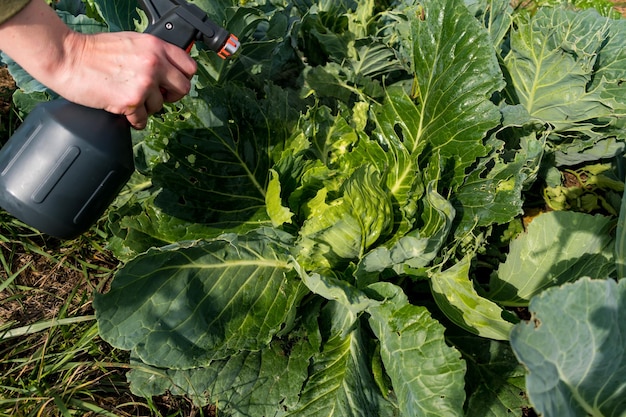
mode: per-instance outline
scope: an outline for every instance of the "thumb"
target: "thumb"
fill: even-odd
[[[127,119],[130,124],[134,129],[141,130],[145,128],[147,124],[148,114],[147,110],[146,110],[145,106],[139,106],[134,109],[133,113],[125,114]]]

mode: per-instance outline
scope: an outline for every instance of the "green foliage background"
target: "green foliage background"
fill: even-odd
[[[191,52],[200,65],[191,94],[152,118],[146,131],[134,132],[137,173],[108,213],[111,249],[123,263],[107,294],[98,294],[94,302],[101,336],[115,347],[131,351],[133,369],[128,375],[134,393],[148,397],[168,391],[189,396],[199,405],[217,404],[221,416],[393,416],[519,415],[530,406],[547,416],[625,416],[624,331],[619,331],[624,257],[624,95],[626,26],[605,2],[535,2],[530,8],[513,9],[507,1],[485,0],[370,1],[199,1],[193,2],[242,40],[241,53],[225,62],[198,46]],[[146,23],[131,1],[91,0],[82,15],[63,14],[69,23],[101,30],[142,30]],[[13,66],[24,106],[47,93]],[[520,322],[517,312],[528,307],[532,320]],[[589,358],[582,373],[580,357]],[[565,315],[553,309],[566,304]]]

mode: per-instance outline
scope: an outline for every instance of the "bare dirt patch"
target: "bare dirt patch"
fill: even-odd
[[[0,67],[0,113],[8,113],[10,106],[12,93],[17,88],[13,79],[10,75],[6,67]]]
[[[23,246],[13,243],[0,243],[0,256],[5,266],[0,272],[0,283],[13,278],[9,276],[21,271],[13,280],[12,284],[0,293],[0,325],[11,322],[13,327],[29,325],[41,321],[59,317],[63,307],[65,316],[75,316],[91,314],[91,301],[93,290],[99,285],[94,278],[84,271],[73,253],[71,259],[63,255],[63,251],[57,253],[55,248],[49,249],[49,253],[27,251]],[[103,270],[115,264],[99,254],[97,260],[94,254],[85,254],[87,261],[101,263]]]
[[[624,16],[626,16],[626,1],[614,0],[610,0],[615,4],[614,8]]]
[[[10,125],[17,123],[16,118],[11,117],[12,106],[11,108],[12,95],[16,88],[15,82],[5,67],[0,66],[0,143],[4,143],[7,139],[14,127]]]

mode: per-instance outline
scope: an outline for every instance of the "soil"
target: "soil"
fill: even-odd
[[[5,67],[0,67],[0,114],[7,114],[10,109],[11,94],[16,89],[15,83],[13,79],[10,75],[8,71]]]
[[[0,293],[0,325],[11,322],[13,327],[24,326],[59,316],[61,308],[67,309],[66,316],[76,316],[92,314],[91,305],[92,292],[100,285],[97,279],[84,273],[77,259],[81,259],[93,265],[98,265],[105,269],[110,269],[116,265],[112,257],[107,258],[105,254],[92,252],[86,250],[82,253],[66,253],[67,249],[58,247],[59,243],[52,239],[46,242],[42,239],[41,243],[43,251],[38,253],[27,250],[20,244],[15,242],[0,242],[0,257],[7,265],[10,271],[22,271],[13,283],[29,290],[14,293],[11,286]],[[0,282],[9,278],[5,268],[0,268]],[[2,222],[0,222],[0,234],[3,234]]]
[[[610,0],[615,4],[614,8],[624,16],[626,16],[626,1],[622,1]]]
[[[13,91],[16,89],[15,83],[6,68],[0,66],[0,143],[4,143],[8,138],[10,130],[10,124],[11,100]]]

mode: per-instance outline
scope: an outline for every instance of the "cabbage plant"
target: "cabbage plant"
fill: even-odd
[[[94,301],[101,337],[112,345],[131,352],[130,386],[134,393],[147,397],[168,392],[189,397],[199,406],[214,404],[224,416],[518,416],[532,407],[547,416],[626,416],[623,308],[624,242],[622,206],[626,61],[626,26],[605,2],[536,1],[530,8],[513,8],[508,1],[488,0],[363,1],[195,0],[196,4],[241,39],[241,53],[226,63],[197,45],[192,52],[200,66],[190,95],[153,118],[144,132],[134,132],[137,174],[109,212],[110,247],[123,264],[105,294],[97,294]],[[90,0],[87,18],[97,27],[141,29],[146,20],[125,0]],[[590,165],[579,194],[573,194],[564,179]]]

